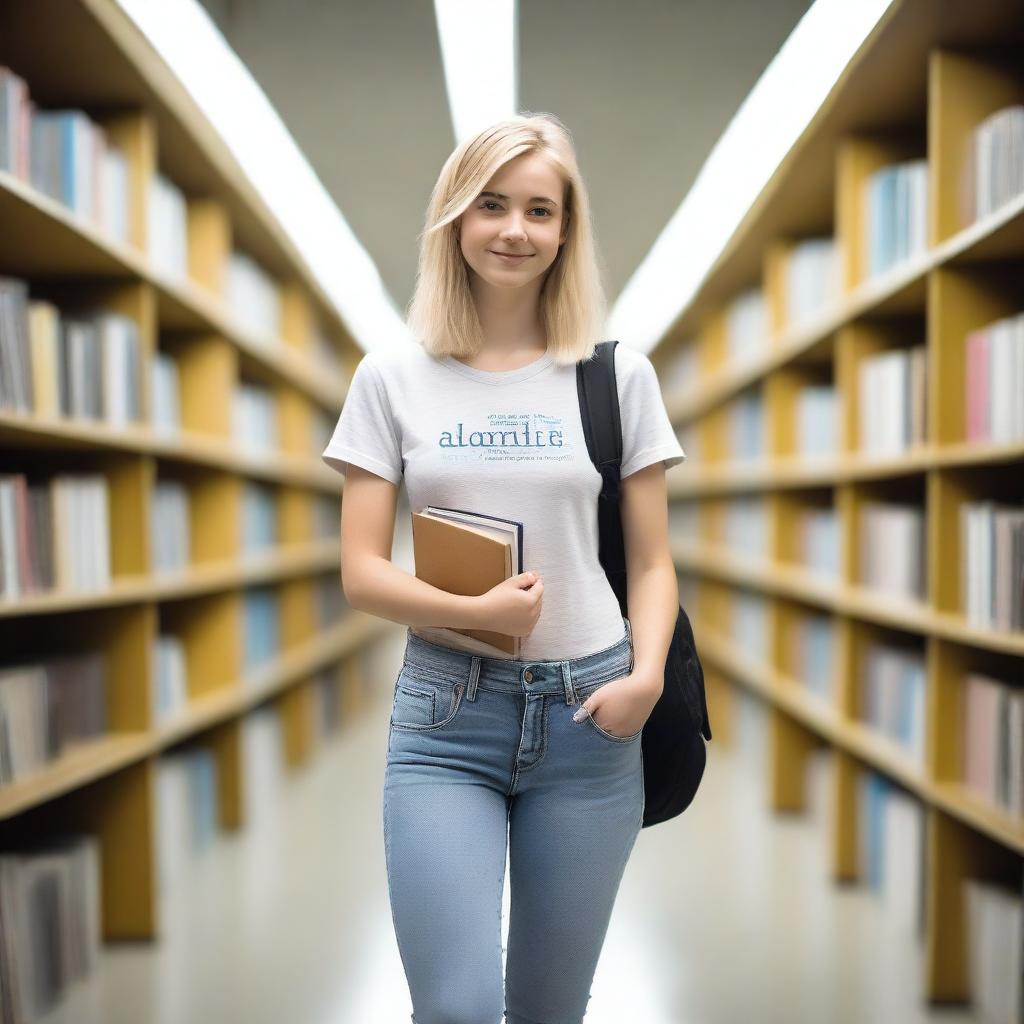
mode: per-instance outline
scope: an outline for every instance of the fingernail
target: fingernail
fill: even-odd
[[[586,713],[585,709],[581,706],[573,715],[573,720],[577,722],[581,721]]]

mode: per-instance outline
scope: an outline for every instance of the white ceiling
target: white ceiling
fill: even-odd
[[[810,4],[810,0],[639,0],[628,4],[607,0],[519,0],[518,39],[519,61],[518,110],[555,112],[571,131],[589,188],[609,301],[614,300],[688,190],[708,152],[749,90]],[[220,29],[267,93],[371,257],[400,309],[409,302],[414,281],[418,239],[430,190],[455,141],[448,109],[432,0],[373,0],[369,2],[314,0],[202,0]],[[479,44],[486,48],[493,40],[485,14],[480,15]]]

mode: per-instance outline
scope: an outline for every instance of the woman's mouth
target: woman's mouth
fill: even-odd
[[[492,251],[488,251],[510,265],[516,265],[521,262],[530,257],[531,254],[527,254],[511,255],[499,252]]]

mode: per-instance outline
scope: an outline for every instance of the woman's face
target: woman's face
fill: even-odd
[[[542,277],[553,263],[566,236],[568,223],[564,207],[564,188],[560,176],[540,153],[528,153],[509,161],[494,174],[478,197],[471,203],[459,220],[461,251],[472,272],[492,286],[505,289],[521,288]],[[505,259],[499,253],[521,254],[521,259]]]

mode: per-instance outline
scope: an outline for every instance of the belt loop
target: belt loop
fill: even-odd
[[[578,700],[570,669],[570,662],[568,660],[560,662],[561,666],[566,704],[570,706],[577,704]]]
[[[478,680],[480,675],[481,661],[480,656],[471,656],[468,688],[466,696],[467,700],[471,701],[475,701]]]

